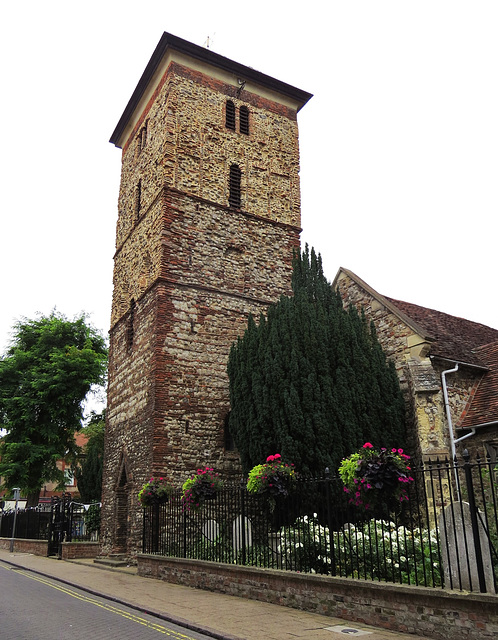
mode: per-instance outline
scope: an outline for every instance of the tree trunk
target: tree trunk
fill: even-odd
[[[27,496],[27,501],[26,508],[34,507],[38,506],[39,500],[40,490],[36,490],[38,491],[30,492]]]

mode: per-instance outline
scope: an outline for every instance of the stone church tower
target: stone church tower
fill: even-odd
[[[312,95],[165,32],[159,42],[110,140],[123,151],[114,262],[114,287],[110,336],[108,399],[102,517],[102,553],[134,554],[140,550],[142,518],[137,492],[151,476],[167,476],[178,487],[195,468],[209,464],[226,477],[238,473],[238,457],[228,439],[225,426],[229,405],[226,365],[230,346],[245,329],[249,312],[257,316],[290,289],[292,253],[300,244],[300,199],[297,113]]]

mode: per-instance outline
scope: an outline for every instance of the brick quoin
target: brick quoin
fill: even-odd
[[[141,549],[142,510],[137,498],[140,487],[152,476],[167,476],[177,487],[198,467],[211,464],[224,478],[238,478],[241,470],[237,453],[224,450],[224,423],[230,405],[226,367],[230,346],[245,330],[249,313],[256,317],[283,294],[290,294],[293,251],[299,247],[301,229],[297,114],[312,95],[169,34],[164,34],[155,50],[110,140],[123,152],[116,232],[110,341],[107,420],[102,503],[101,554],[121,553],[133,558]],[[229,174],[232,163],[240,167],[240,209],[229,206]],[[236,130],[226,128],[225,108],[228,98],[235,104]],[[249,110],[249,134],[239,131],[239,113],[242,106]]]

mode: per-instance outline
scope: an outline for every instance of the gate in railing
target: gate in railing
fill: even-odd
[[[62,497],[53,497],[51,503],[50,522],[48,536],[48,556],[56,555],[62,558],[62,542],[71,540],[71,508],[72,504],[70,494],[63,494]]]

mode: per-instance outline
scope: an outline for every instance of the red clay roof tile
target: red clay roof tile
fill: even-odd
[[[385,296],[394,305],[406,315],[417,323],[435,338],[430,351],[431,355],[479,366],[487,366],[478,349],[482,346],[498,340],[498,330],[478,323],[406,302],[396,300]]]

